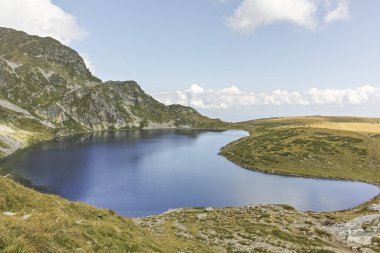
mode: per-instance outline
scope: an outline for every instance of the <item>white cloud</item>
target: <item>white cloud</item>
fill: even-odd
[[[242,0],[241,4],[235,11],[232,17],[227,18],[227,25],[234,30],[245,33],[249,33],[254,32],[259,26],[265,26],[280,22],[286,22],[299,27],[305,28],[310,30],[314,29],[320,25],[320,18],[321,12],[324,17],[324,21],[326,24],[341,20],[349,20],[349,5],[348,0],[264,0]],[[335,4],[337,8],[332,8]]]
[[[91,61],[88,55],[84,53],[80,53],[80,55],[83,59],[87,67],[94,76],[96,73],[96,69],[92,62]]]
[[[257,27],[265,25],[269,25],[273,23],[282,21],[289,22],[298,26],[308,28],[312,28],[315,26],[314,15],[316,8],[315,4],[308,0],[244,0],[235,12],[233,16],[228,19],[228,25],[233,29],[244,32],[250,32],[256,30]]]
[[[343,0],[338,2],[336,8],[334,9],[330,9],[326,15],[324,19],[325,23],[331,23],[339,21],[345,21],[350,19],[349,9],[349,5],[347,1],[345,0]]]
[[[49,36],[54,38],[68,45],[72,40],[81,40],[87,36],[87,32],[78,25],[75,17],[67,13],[49,0],[0,0],[0,26],[12,28],[24,31],[30,34],[42,36]]]
[[[322,90],[314,88],[304,92],[295,91],[277,90],[270,92],[247,92],[241,91],[238,87],[234,86],[218,90],[206,89],[194,83],[189,89],[183,90],[178,90],[174,92],[164,92],[156,94],[154,97],[165,104],[180,104],[202,109],[217,109],[239,107],[243,106],[272,105],[278,106],[281,105],[301,105],[305,106],[316,105],[380,105],[380,87],[364,86],[354,89],[326,89]]]
[[[375,87],[371,86],[363,86],[356,89],[341,89],[343,90],[335,89],[331,89],[319,90],[314,88],[310,90],[304,95],[308,97],[311,104],[335,104],[340,105],[349,104],[353,105],[368,104],[380,104],[380,88]]]

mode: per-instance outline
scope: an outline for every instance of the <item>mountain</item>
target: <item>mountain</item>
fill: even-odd
[[[80,132],[144,128],[166,128],[171,127],[190,128],[214,128],[224,123],[217,119],[210,119],[202,115],[192,108],[179,105],[166,106],[144,92],[135,81],[111,81],[103,82],[89,71],[80,55],[72,49],[49,37],[43,38],[7,28],[0,28],[0,149],[0,153],[7,154],[11,153],[19,147],[33,141],[47,139],[57,135],[65,135]]]

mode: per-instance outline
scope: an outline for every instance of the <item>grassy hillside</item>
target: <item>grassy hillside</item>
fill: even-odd
[[[197,242],[183,241],[179,238],[175,240],[169,237],[157,237],[136,225],[131,219],[123,218],[110,210],[100,209],[84,204],[71,202],[53,195],[42,194],[22,186],[7,178],[0,177],[0,252],[25,252],[29,253],[40,252],[72,252],[76,251],[89,252],[177,252],[181,249],[189,249],[184,252],[219,252],[212,247],[208,247]]]
[[[248,130],[251,135],[245,138],[233,142],[222,148],[220,153],[232,161],[246,168],[273,173],[324,178],[336,178],[363,181],[380,184],[380,119],[345,117],[320,117],[303,117],[263,119],[239,123],[237,127]]]

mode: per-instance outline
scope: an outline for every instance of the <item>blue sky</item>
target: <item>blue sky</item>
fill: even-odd
[[[296,106],[295,114],[336,113],[348,115],[352,114],[372,116],[379,116],[373,107],[378,96],[380,81],[380,1],[374,0],[197,0],[188,1],[168,0],[116,0],[112,1],[82,0],[27,0],[38,2],[40,9],[52,5],[63,11],[56,13],[68,27],[65,34],[60,34],[61,28],[57,27],[55,33],[47,34],[63,41],[88,58],[95,69],[96,75],[104,80],[137,80],[145,90],[165,102],[189,104],[209,114],[235,120],[258,116],[252,112],[263,106],[268,113],[259,116],[281,116],[281,104]],[[276,96],[282,98],[292,92],[300,93],[289,100],[269,102],[267,98],[277,90],[287,91]],[[33,33],[44,33],[26,25],[14,24],[15,28],[29,30]],[[26,0],[0,0],[0,5],[9,5]],[[314,88],[318,90],[318,96],[324,95],[322,103],[309,92]],[[0,19],[0,26],[10,26],[12,22]],[[359,95],[363,97],[358,103],[355,96]],[[357,90],[369,85],[371,89]],[[245,99],[252,102],[239,103]],[[241,112],[241,117],[234,112]]]

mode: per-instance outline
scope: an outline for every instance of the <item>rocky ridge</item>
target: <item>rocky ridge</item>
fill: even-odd
[[[72,49],[49,37],[43,38],[6,28],[0,28],[0,127],[12,130],[0,132],[0,152],[4,155],[10,154],[19,147],[31,141],[28,133],[38,134],[38,139],[48,139],[53,136],[81,132],[125,129],[146,128],[202,127],[212,128],[223,123],[219,120],[212,120],[200,114],[192,108],[178,105],[166,106],[144,92],[135,81],[111,81],[103,82],[89,71],[80,55]]]

